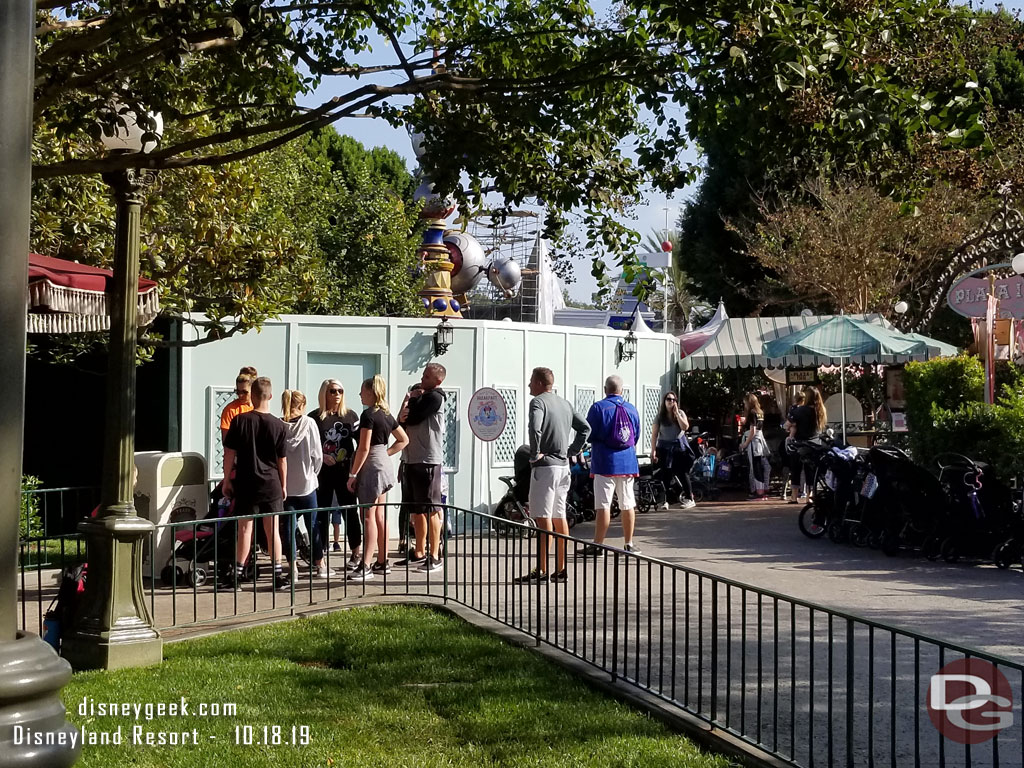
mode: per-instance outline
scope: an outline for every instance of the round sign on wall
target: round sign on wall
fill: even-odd
[[[470,427],[474,435],[479,439],[490,442],[497,439],[503,432],[507,423],[507,410],[505,402],[501,394],[495,389],[488,387],[483,387],[474,392],[469,402],[469,409],[468,414]]]

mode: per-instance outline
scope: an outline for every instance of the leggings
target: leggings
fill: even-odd
[[[343,464],[323,468],[318,476],[319,484],[317,491],[317,506],[321,508],[333,508],[335,495],[338,507],[349,507],[344,510],[346,518],[345,525],[347,542],[351,552],[362,545],[362,528],[355,494],[348,491],[347,484],[351,465],[349,461]],[[330,540],[329,529],[331,515],[326,512],[315,514],[312,534],[314,550],[324,551],[329,545]]]
[[[659,441],[657,447],[657,458],[658,475],[665,487],[667,494],[671,486],[671,482],[673,478],[677,479],[682,487],[682,494],[684,498],[693,499],[693,493],[690,472],[695,462],[695,458],[690,451],[682,449],[677,441],[663,442]]]

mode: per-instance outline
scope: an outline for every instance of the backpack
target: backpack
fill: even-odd
[[[634,447],[636,443],[636,433],[628,412],[623,403],[617,403],[615,407],[615,412],[611,434],[606,441],[607,445],[614,450],[621,450]]]

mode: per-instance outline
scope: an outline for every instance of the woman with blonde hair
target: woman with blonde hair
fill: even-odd
[[[318,475],[317,507],[324,511],[314,513],[311,534],[314,560],[319,563],[330,544],[330,523],[335,526],[334,551],[340,552],[340,529],[343,508],[346,516],[346,537],[350,551],[349,564],[354,568],[361,560],[362,535],[355,495],[348,490],[348,482],[358,429],[358,414],[345,405],[344,388],[339,380],[331,378],[323,381],[318,394],[318,408],[309,413],[319,430],[323,460],[323,465]],[[322,579],[330,575],[329,569],[325,566],[318,568],[318,574]]]
[[[390,572],[387,554],[388,541],[385,506],[387,492],[397,483],[391,457],[401,452],[409,442],[406,433],[389,412],[385,381],[379,374],[363,382],[360,391],[360,399],[365,408],[360,418],[359,441],[348,482],[349,491],[355,492],[360,505],[364,509],[365,531],[362,563],[348,576],[352,581],[365,581],[373,579],[375,574],[386,574]],[[372,562],[375,542],[377,549],[377,560]],[[389,437],[394,437],[394,442],[388,447]]]
[[[749,500],[766,500],[768,491],[770,476],[769,449],[763,434],[763,423],[764,415],[756,394],[749,393],[744,396],[744,410],[745,414],[744,425],[745,435],[739,447],[739,451],[746,451],[750,468],[750,491]]]
[[[319,431],[314,420],[304,414],[307,402],[304,394],[296,390],[285,390],[282,396],[282,418],[286,425],[285,444],[285,457],[287,461],[285,512],[301,512],[311,536],[315,527],[314,510],[317,504],[316,494],[323,456]],[[291,576],[293,582],[298,580],[295,544],[296,514],[284,514],[282,518],[286,551],[291,563]],[[314,552],[312,558],[313,567],[319,571],[324,569],[322,549],[318,558]]]

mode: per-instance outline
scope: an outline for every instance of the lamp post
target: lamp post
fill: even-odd
[[[26,330],[26,289],[28,265],[31,190],[31,159],[34,35],[34,5],[23,0],[0,0],[0,179],[0,288],[0,371],[0,401],[5,405],[0,411],[0,768],[64,768],[73,764],[80,754],[80,745],[69,747],[67,739],[76,731],[66,720],[59,690],[71,679],[71,668],[37,634],[18,631],[18,541],[23,443]],[[65,745],[15,743],[15,728],[27,728],[65,741]]]
[[[142,585],[142,549],[144,541],[152,535],[154,524],[138,516],[134,506],[134,443],[140,212],[143,191],[155,180],[155,173],[132,168],[102,175],[112,190],[116,208],[115,254],[113,272],[113,291],[108,301],[111,316],[106,387],[106,421],[100,510],[98,516],[78,525],[88,542],[89,576],[75,630],[63,645],[63,654],[76,669],[133,667],[157,664],[162,660],[162,642],[150,616]],[[114,134],[105,131],[102,141],[110,152],[133,153],[146,152],[157,144],[162,126],[159,116],[140,116],[123,107],[115,106],[118,116]]]

